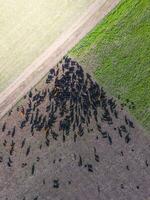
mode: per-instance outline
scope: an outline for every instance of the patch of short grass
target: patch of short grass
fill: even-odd
[[[110,94],[117,97],[120,95],[121,97],[120,101],[126,104],[126,100],[128,99],[135,104],[135,108],[133,110],[128,102],[127,106],[130,111],[136,118],[146,129],[150,129],[150,0],[122,0],[118,6],[99,24],[77,45],[69,53],[72,57],[76,58],[82,65],[87,67],[88,69],[92,69],[96,78],[100,84],[104,86]]]

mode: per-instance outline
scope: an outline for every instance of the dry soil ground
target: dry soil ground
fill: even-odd
[[[87,90],[90,98],[91,99],[87,109],[90,119],[90,123],[84,114],[82,106],[88,102],[85,98],[85,93],[82,86],[81,93],[78,97],[82,99],[78,105],[76,111],[76,102],[70,108],[69,103],[64,109],[64,116],[60,117],[62,107],[56,106],[54,99],[61,95],[59,87],[55,87],[55,81],[57,76],[57,80],[61,80],[63,73],[66,80],[68,75],[62,72],[62,66],[60,65],[54,69],[59,69],[59,73],[55,77],[49,84],[44,83],[47,77],[32,90],[32,98],[30,93],[14,107],[10,115],[5,116],[0,122],[0,199],[6,200],[92,200],[147,200],[150,195],[150,138],[146,136],[144,132],[134,121],[132,126],[126,123],[125,118],[132,120],[129,115],[125,112],[123,108],[117,105],[115,109],[118,114],[117,118],[111,111],[108,103],[111,97],[103,95],[99,96],[101,106],[96,108],[98,121],[94,117],[93,111],[95,110],[92,105],[98,96],[94,96],[93,101],[91,95],[94,90]],[[49,133],[47,141],[46,136],[46,130],[36,131],[31,132],[31,119],[33,114],[32,124],[40,120],[40,115],[45,116],[48,121],[48,114],[52,114],[54,111],[56,118],[53,123],[52,129],[58,134],[57,139]],[[64,130],[65,139],[62,130],[59,130],[59,122],[63,119],[71,114],[71,109],[73,109],[74,121],[81,123],[84,128],[84,135],[77,125],[73,131],[73,123],[68,135]],[[29,120],[22,129],[20,127],[21,123],[26,118],[22,111],[22,105],[25,110],[29,107],[29,102],[32,102]],[[103,105],[103,101],[107,102],[107,108],[113,121],[109,125],[108,121],[102,120],[104,112]],[[33,100],[35,95],[40,92],[41,97],[45,90],[47,93],[44,99],[36,108],[33,112],[34,103],[38,100]],[[86,79],[86,74],[84,74],[84,86],[91,83],[90,79]],[[74,86],[78,84],[78,76],[75,76]],[[129,132],[130,142],[125,139]],[[72,88],[73,81],[66,85]],[[61,84],[61,89],[65,89],[65,84]],[[105,139],[103,133],[107,131],[107,136]],[[82,114],[85,119],[86,123],[80,117]],[[50,101],[49,94],[53,94]],[[121,127],[122,126],[126,127],[124,131]],[[99,92],[102,94],[102,87]],[[71,71],[69,76],[73,76]],[[50,109],[47,113],[45,109]],[[35,116],[38,111],[38,117]],[[119,129],[123,130],[119,133]],[[50,105],[50,108],[45,108]],[[101,126],[98,129],[97,125]],[[13,150],[11,155],[11,148]],[[63,99],[66,97],[60,97]]]

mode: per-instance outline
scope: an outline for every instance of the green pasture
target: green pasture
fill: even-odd
[[[122,0],[119,5],[80,42],[69,54],[80,62],[84,66],[93,71],[97,80],[108,92],[110,94],[118,98],[120,102],[124,104],[129,110],[132,115],[149,131],[150,129],[150,0]]]

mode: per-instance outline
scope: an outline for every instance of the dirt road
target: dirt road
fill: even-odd
[[[119,0],[98,0],[90,6],[86,13],[84,13],[82,17],[69,29],[64,33],[38,58],[28,67],[26,69],[6,90],[1,93],[0,94],[0,118],[2,118],[8,111],[13,106],[35,85],[44,77],[51,67],[53,67],[68,51],[70,49],[76,44],[101,20],[102,20],[104,16],[108,14],[119,2]]]

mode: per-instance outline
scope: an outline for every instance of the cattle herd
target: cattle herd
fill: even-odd
[[[150,141],[148,137],[141,134],[142,130],[132,121],[122,106],[119,106],[115,99],[107,95],[103,88],[98,85],[92,78],[90,74],[84,72],[82,66],[67,56],[64,56],[62,60],[54,68],[50,69],[47,77],[35,88],[28,92],[24,97],[0,122],[0,174],[1,178],[0,183],[0,199],[5,200],[74,200],[98,199],[101,200],[113,199],[124,200],[146,200],[150,195]]]

